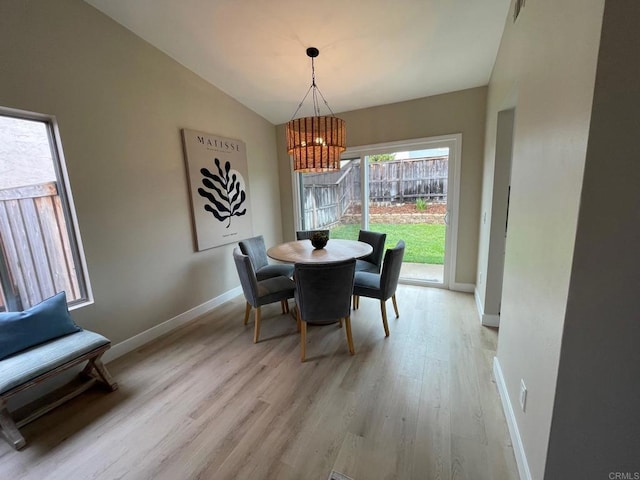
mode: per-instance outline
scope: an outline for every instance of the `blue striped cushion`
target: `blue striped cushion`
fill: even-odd
[[[0,394],[37,377],[42,374],[54,369],[94,349],[109,343],[108,339],[96,333],[85,330],[55,339],[15,354],[0,361]]]

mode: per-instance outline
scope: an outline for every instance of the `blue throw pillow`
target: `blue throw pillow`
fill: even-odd
[[[22,312],[0,312],[0,360],[20,351],[61,336],[82,330],[71,319],[67,306],[66,295],[63,291]]]

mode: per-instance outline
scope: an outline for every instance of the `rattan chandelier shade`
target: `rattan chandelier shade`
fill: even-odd
[[[300,173],[328,172],[340,170],[340,155],[346,148],[346,127],[344,121],[334,115],[315,83],[315,75],[314,58],[318,56],[319,52],[314,46],[307,49],[307,55],[312,59],[312,82],[310,87],[294,115],[299,111],[309,93],[312,92],[314,116],[289,120],[286,126],[286,133],[287,151],[293,158],[293,170]],[[332,116],[323,116],[319,115],[318,95],[321,97]]]
[[[341,153],[346,149],[346,130],[344,120],[334,116],[317,116],[295,119],[288,122],[286,128],[287,150],[289,154],[293,156],[293,170],[302,173],[325,172],[339,170]]]

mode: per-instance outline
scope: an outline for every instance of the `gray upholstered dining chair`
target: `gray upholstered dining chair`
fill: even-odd
[[[396,317],[400,316],[399,315],[395,294],[397,287],[405,249],[405,242],[401,239],[395,247],[386,251],[382,267],[382,272],[379,274],[367,272],[356,272],[355,276],[353,293],[354,297],[354,309],[359,308],[359,296],[374,298],[380,300],[380,303],[385,336],[389,336],[389,331],[386,310],[386,300],[392,299]]]
[[[386,238],[386,233],[377,232],[365,230],[360,230],[358,238],[359,241],[367,243],[372,246],[373,252],[367,256],[357,260],[356,265],[356,271],[362,271],[374,273],[380,273],[380,271]]]
[[[328,229],[321,229],[319,230],[306,230],[296,231],[296,240],[301,240],[310,239],[313,234],[317,232],[324,233],[328,238],[330,235],[330,230]]]
[[[258,281],[250,258],[243,254],[237,246],[233,252],[234,260],[246,302],[244,321],[244,325],[247,325],[251,307],[255,308],[254,344],[259,340],[261,314],[261,306],[279,301],[282,306],[282,313],[289,313],[288,298],[294,298],[295,284],[289,277],[283,276],[277,276]]]
[[[279,276],[292,277],[294,266],[289,264],[269,263],[263,235],[256,236],[239,241],[239,247],[242,253],[249,256],[255,272],[258,281]]]
[[[307,323],[325,325],[340,322],[344,319],[348,346],[350,354],[355,354],[351,329],[350,316],[350,304],[353,288],[355,269],[355,258],[337,262],[309,264],[295,263],[294,279],[296,286],[295,298],[297,307],[298,325],[301,332],[301,361],[304,362],[306,357],[306,343]]]

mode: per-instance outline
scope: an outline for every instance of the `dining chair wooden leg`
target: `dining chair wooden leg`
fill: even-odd
[[[254,343],[258,343],[259,336],[260,330],[261,307],[257,307],[255,313],[255,318],[254,339]]]
[[[387,319],[386,309],[386,305],[384,300],[381,300],[380,303],[381,307],[381,311],[384,329],[385,331],[385,336],[388,337],[389,335],[389,331]]]
[[[306,343],[307,323],[303,320],[301,320],[301,362],[305,362],[306,352]]]
[[[288,301],[288,299],[284,299],[283,301],[285,310],[283,313],[289,313],[290,311]]]
[[[397,319],[399,316],[398,305],[397,307],[396,297],[394,293],[392,296],[392,301],[396,316]]]
[[[251,308],[252,308],[250,304],[247,302],[246,304],[244,320],[244,325],[246,325],[248,324],[248,320]]]
[[[338,328],[342,328],[343,324],[343,320],[344,319],[340,318],[338,324]]]
[[[345,317],[346,332],[349,351],[351,355],[355,355],[355,351],[353,341],[351,326],[350,316],[346,316],[348,317]]]
[[[353,298],[353,307],[354,309],[358,309],[359,308],[359,304],[360,298],[358,295],[354,295]]]

